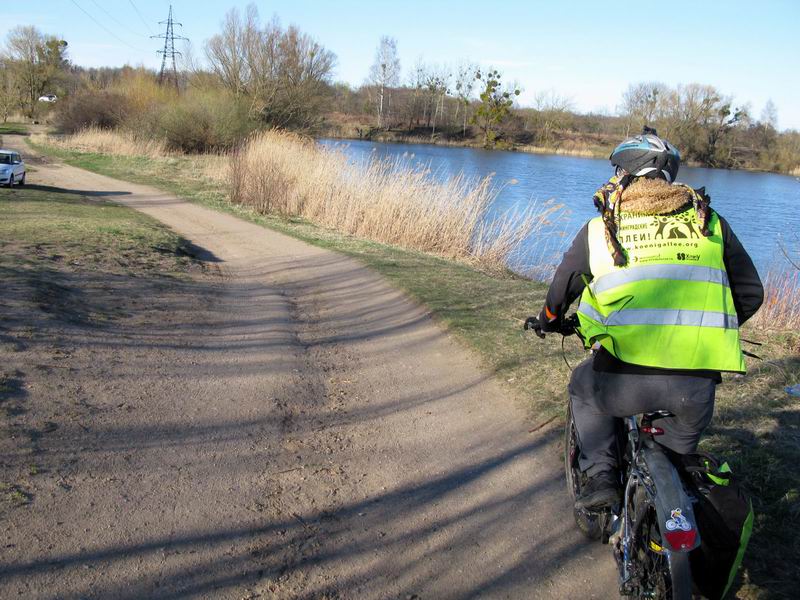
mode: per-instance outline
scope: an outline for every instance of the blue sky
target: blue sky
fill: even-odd
[[[358,85],[365,79],[380,35],[396,37],[403,70],[407,73],[419,57],[431,62],[454,63],[462,59],[500,68],[506,80],[517,80],[523,89],[521,104],[530,104],[537,93],[549,90],[570,98],[576,110],[614,112],[628,83],[654,79],[669,84],[696,82],[712,84],[739,103],[749,102],[756,117],[770,97],[778,107],[780,128],[800,128],[800,4],[797,0],[632,2],[512,0],[504,2],[409,0],[393,2],[352,0],[327,1],[277,0],[257,3],[263,21],[276,14],[284,24],[295,24],[337,55],[336,79]],[[32,24],[69,41],[71,58],[78,64],[91,66],[132,64],[158,67],[158,41],[147,37],[161,27],[156,23],[166,18],[170,1],[148,0],[27,0],[6,3],[0,27],[2,39],[13,26]],[[227,0],[172,0],[176,19],[184,24],[181,32],[191,39],[198,56],[205,40],[215,33],[226,12],[233,7],[244,8],[247,3]]]

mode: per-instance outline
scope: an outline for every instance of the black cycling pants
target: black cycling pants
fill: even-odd
[[[574,368],[569,386],[570,399],[581,452],[579,462],[581,470],[592,476],[604,470],[618,467],[615,449],[615,418],[660,410],[669,410],[675,417],[659,419],[655,424],[666,432],[655,438],[659,443],[680,454],[684,454],[695,451],[702,432],[708,425],[713,413],[716,381],[706,377],[674,374],[654,375],[626,374],[595,371],[590,358]]]

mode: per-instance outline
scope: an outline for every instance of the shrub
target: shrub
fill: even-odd
[[[221,92],[194,92],[180,98],[178,102],[163,108],[157,120],[159,129],[171,149],[191,153],[199,153],[231,149],[254,130],[254,124],[248,117],[247,107],[240,101],[231,95]]]
[[[73,95],[64,101],[56,117],[56,123],[65,133],[72,133],[89,128],[111,129],[120,126],[129,115],[130,109],[130,104],[127,96],[116,92],[87,90]]]

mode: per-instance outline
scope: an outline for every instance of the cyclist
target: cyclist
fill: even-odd
[[[754,314],[763,302],[763,288],[754,264],[726,221],[709,207],[710,200],[703,188],[697,190],[675,182],[680,162],[679,151],[647,126],[642,134],[623,141],[609,156],[616,173],[593,197],[601,215],[583,225],[556,271],[535,328],[537,335],[559,330],[570,305],[580,296],[578,312],[581,334],[597,352],[574,369],[568,389],[580,448],[579,464],[587,479],[576,501],[576,509],[609,505],[619,498],[620,484],[615,455],[615,418],[664,409],[675,415],[658,421],[665,434],[658,438],[661,444],[679,455],[695,451],[701,434],[712,418],[716,384],[721,382],[721,371],[745,372],[738,327]]]

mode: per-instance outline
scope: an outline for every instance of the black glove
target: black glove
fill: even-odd
[[[551,319],[547,317],[544,308],[538,318],[538,319],[541,324],[541,329],[543,332],[550,333],[561,332],[562,319],[560,318]]]
[[[542,325],[541,320],[537,317],[530,317],[525,321],[524,328],[526,330],[533,330],[536,335],[543,340],[545,338],[545,334],[542,330]]]

